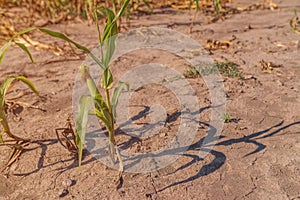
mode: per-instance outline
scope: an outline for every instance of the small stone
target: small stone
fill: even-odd
[[[70,187],[72,185],[73,181],[71,179],[67,179],[63,181],[62,184],[62,185],[66,187]]]
[[[66,189],[61,189],[61,191],[60,189],[58,193],[59,197],[63,197],[69,194],[69,191]]]

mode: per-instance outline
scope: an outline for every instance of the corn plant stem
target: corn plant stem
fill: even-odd
[[[119,161],[119,165],[120,169],[119,170],[121,174],[123,171],[123,164],[119,149],[116,145],[116,153]]]
[[[110,117],[111,126],[111,130],[109,130],[109,139],[110,147],[110,151],[113,161],[114,162],[115,162],[114,157],[114,147],[115,143],[114,136],[114,117],[113,117],[111,105],[110,100],[109,89],[108,89],[106,84],[107,82],[107,76],[104,76],[105,81],[104,79],[105,86],[104,84],[105,89],[105,93],[106,99],[108,110]]]
[[[109,130],[109,136],[110,150],[113,161],[114,162],[115,162],[114,157],[114,150],[116,150],[117,158],[119,161],[119,170],[121,175],[123,171],[123,164],[121,156],[118,148],[115,141],[114,121],[114,117],[112,111],[111,103],[110,100],[109,89],[108,89],[106,84],[107,82],[107,76],[104,76],[105,81],[105,92],[107,104],[109,111],[109,112],[111,119],[110,118],[111,126],[111,130]]]
[[[2,117],[4,118],[1,118],[1,124],[3,128],[3,133],[5,133],[10,137],[17,141],[27,141],[27,140],[16,136],[11,133],[6,117]],[[5,116],[5,113],[4,112],[0,110],[0,116]]]

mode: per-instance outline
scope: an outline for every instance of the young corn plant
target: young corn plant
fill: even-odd
[[[9,167],[18,157],[21,153],[23,149],[23,144],[30,141],[29,139],[25,139],[18,136],[12,133],[7,119],[6,108],[6,96],[10,89],[14,86],[15,82],[20,81],[27,85],[33,92],[39,95],[37,90],[33,84],[30,80],[23,76],[10,76],[5,78],[0,86],[0,144],[3,145],[13,146],[14,150],[10,157],[6,167]],[[27,32],[25,31],[21,31],[15,35],[5,43],[5,45],[0,48],[0,63],[1,63],[9,47],[14,44],[18,46],[27,53],[32,62],[33,62],[32,56],[26,46],[22,43],[14,42],[15,38]],[[4,139],[4,134],[7,139]]]
[[[0,123],[2,127],[2,129],[0,133],[0,143],[4,143],[3,134],[7,134],[7,136],[16,141],[26,141],[26,139],[23,139],[11,133],[8,123],[5,111],[6,108],[5,99],[7,92],[9,91],[16,81],[20,81],[27,85],[32,91],[38,95],[39,95],[37,90],[33,84],[30,80],[23,76],[10,76],[6,78],[5,78],[0,87]],[[35,28],[30,28],[21,31],[16,34],[11,38],[7,40],[5,44],[0,48],[0,63],[1,63],[9,47],[13,45],[16,45],[22,49],[28,56],[33,63],[34,61],[30,52],[24,44],[17,42],[14,41],[16,38],[34,29]]]
[[[114,83],[113,76],[109,67],[109,64],[115,50],[116,35],[118,34],[118,29],[117,22],[118,20],[124,12],[130,1],[131,0],[124,0],[124,2],[117,14],[116,14],[110,9],[102,7],[95,7],[94,15],[98,34],[99,44],[101,51],[100,59],[95,55],[86,47],[77,43],[61,33],[42,28],[32,27],[21,31],[10,39],[7,45],[1,49],[0,60],[1,61],[6,51],[12,44],[16,44],[26,52],[32,61],[33,61],[31,54],[24,45],[13,41],[16,37],[34,30],[38,30],[55,38],[61,39],[74,45],[78,49],[83,51],[93,59],[103,71],[101,79],[101,89],[104,89],[105,96],[103,97],[99,91],[96,84],[92,78],[91,78],[88,66],[82,65],[80,68],[83,80],[87,85],[90,92],[90,96],[82,96],[80,100],[78,108],[79,108],[76,120],[76,144],[78,148],[78,164],[81,165],[86,131],[86,126],[91,107],[93,104],[95,109],[91,112],[96,115],[104,124],[109,136],[109,154],[114,164],[116,162],[115,155],[116,155],[119,162],[119,178],[121,178],[123,167],[122,159],[115,140],[115,126],[116,108],[120,94],[124,85],[128,87],[128,83],[120,82],[117,83],[111,97],[110,92]],[[101,34],[98,23],[98,14],[102,14],[104,9],[107,17],[106,27],[105,25],[103,36]],[[21,77],[15,77],[15,79],[21,80],[29,85],[33,91],[36,91],[32,84],[28,80]],[[3,133],[6,132],[12,136],[8,130],[6,125]],[[5,119],[0,119],[3,124],[5,124]],[[107,47],[104,53],[102,46]]]
[[[0,87],[0,123],[2,127],[2,129],[0,132],[0,143],[10,142],[15,141],[28,141],[28,140],[21,138],[13,134],[10,129],[8,123],[7,117],[5,112],[6,108],[5,99],[7,93],[11,88],[16,81],[21,81],[27,85],[30,89],[38,95],[38,93],[31,81],[23,76],[9,76],[11,77],[7,77],[2,83]],[[3,134],[7,134],[8,137],[12,139],[12,140],[5,141],[3,138]]]
[[[85,65],[80,66],[80,69],[83,81],[87,84],[90,94],[90,96],[82,96],[79,102],[78,113],[76,120],[76,144],[78,148],[78,164],[81,165],[82,161],[82,155],[86,132],[86,126],[88,119],[88,114],[91,114],[90,109],[93,104],[95,109],[91,112],[94,114],[102,121],[105,126],[109,136],[109,154],[113,162],[115,163],[115,154],[119,162],[119,171],[121,176],[123,169],[122,159],[115,140],[115,126],[116,108],[120,94],[124,85],[128,85],[128,83],[120,82],[117,83],[113,92],[112,96],[110,96],[110,91],[114,83],[113,76],[109,67],[109,64],[115,50],[116,35],[118,34],[118,29],[117,22],[118,20],[124,12],[130,0],[125,0],[118,13],[115,15],[113,11],[107,8],[102,7],[96,7],[94,13],[98,36],[101,55],[100,54],[100,59],[87,48],[75,42],[63,34],[61,33],[42,28],[34,28],[53,37],[64,40],[72,44],[80,50],[82,50],[92,58],[103,71],[101,79],[101,87],[104,91],[105,96],[102,96],[96,84],[90,75],[89,67]],[[98,14],[103,14],[103,8],[107,17],[106,27],[105,25],[103,36],[101,34],[98,23]],[[103,45],[106,49],[104,53],[103,49]]]
[[[25,146],[31,140],[22,138],[12,133],[7,119],[6,110],[5,98],[7,93],[14,84],[16,81],[20,81],[24,83],[33,91],[38,95],[38,93],[36,89],[32,83],[28,79],[23,76],[10,76],[5,79],[2,83],[0,87],[0,143],[1,147],[3,145],[8,146],[13,148],[13,152],[11,154],[5,167],[6,168],[10,167],[10,165],[14,163],[21,154],[23,150],[23,146]],[[6,136],[4,140],[4,135]]]
[[[119,163],[119,177],[120,179],[123,169],[123,165],[121,156],[115,140],[115,125],[116,109],[118,102],[118,97],[119,97],[123,86],[129,84],[119,81],[116,85],[111,97],[110,94],[110,90],[114,83],[113,76],[109,67],[109,64],[115,49],[116,36],[114,37],[118,32],[117,21],[124,11],[130,0],[126,0],[120,10],[115,16],[112,10],[106,8],[107,22],[104,30],[104,34],[101,38],[101,36],[98,24],[96,24],[101,52],[101,59],[98,64],[103,70],[100,87],[104,92],[104,96],[102,96],[96,84],[90,75],[89,68],[87,65],[82,65],[80,68],[82,79],[87,85],[91,96],[84,96],[80,99],[78,115],[76,121],[76,131],[77,135],[76,140],[79,151],[78,155],[79,161],[79,165],[81,165],[82,153],[86,131],[85,129],[90,106],[92,101],[95,109],[91,112],[94,114],[102,121],[108,131],[109,143],[109,154],[114,164],[115,162],[115,154]],[[105,44],[106,50],[104,53],[102,47]],[[97,21],[97,14],[95,13],[96,23]]]

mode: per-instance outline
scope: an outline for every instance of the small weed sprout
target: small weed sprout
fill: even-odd
[[[225,123],[229,123],[231,120],[230,113],[224,113],[222,117],[223,122]]]
[[[244,79],[242,75],[239,70],[238,65],[232,62],[229,61],[225,62],[216,62],[212,65],[203,64],[205,65],[200,67],[192,66],[188,66],[188,68],[183,74],[184,77],[187,78],[196,78],[202,76],[200,75],[206,76],[210,74],[216,74],[218,71],[223,75],[227,77],[237,77],[241,79]]]
[[[230,61],[225,61],[227,62],[215,62],[215,65],[218,69],[221,74],[227,77],[236,77],[240,79],[244,79],[241,73],[240,72],[237,64]]]

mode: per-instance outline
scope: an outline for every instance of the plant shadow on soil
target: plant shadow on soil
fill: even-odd
[[[155,192],[161,192],[169,188],[192,181],[201,177],[211,174],[223,166],[227,159],[226,155],[222,152],[213,149],[214,146],[228,146],[239,143],[253,144],[257,146],[257,148],[251,152],[242,157],[246,157],[264,150],[268,146],[257,140],[259,140],[275,136],[287,128],[300,124],[300,120],[283,126],[284,120],[279,123],[264,130],[239,138],[230,139],[219,141],[226,137],[216,135],[216,128],[206,123],[198,121],[198,123],[208,128],[208,135],[190,145],[162,152],[158,154],[154,155],[150,153],[137,158],[130,166],[125,166],[127,168],[139,162],[146,157],[160,156],[177,154],[186,157],[191,158],[192,160],[176,169],[175,172],[180,171],[204,159],[198,155],[187,153],[190,151],[200,151],[208,153],[214,157],[211,162],[202,166],[199,172],[183,180],[177,181],[158,190]],[[68,162],[73,160],[73,162],[67,166],[62,168],[58,168],[58,175],[70,169],[77,167],[78,163],[77,159],[73,157],[64,160],[60,160],[44,166],[44,158],[49,146],[58,143],[58,139],[50,139],[46,140],[38,140],[31,142],[38,145],[37,147],[26,149],[22,153],[34,150],[38,148],[42,149],[36,169],[30,172],[17,174],[12,174],[15,176],[27,176],[36,173],[42,169],[64,162]],[[145,106],[143,110],[131,118],[132,121],[142,118],[149,114],[150,108]],[[123,146],[123,150],[141,139],[130,136],[132,138],[120,145]],[[179,112],[175,112],[167,117],[167,123],[174,121],[183,114]],[[212,106],[207,106],[191,114],[197,115],[207,109],[212,108]],[[92,156],[89,160],[83,161],[82,165],[86,165],[98,159]],[[95,153],[86,151],[84,157]],[[117,133],[124,134],[121,130],[117,130]],[[105,151],[105,149],[100,149],[95,152]],[[126,126],[127,123],[123,123],[122,127]],[[276,130],[271,130],[276,128]]]
[[[133,157],[133,162],[123,167],[125,168],[129,168],[142,161],[142,159],[153,157],[157,157],[177,154],[175,155],[191,158],[192,160],[176,169],[173,173],[183,170],[196,163],[205,159],[197,155],[188,152],[190,151],[199,151],[211,154],[214,158],[210,163],[206,164],[195,174],[185,179],[175,182],[156,191],[157,192],[161,192],[169,188],[185,183],[190,182],[201,177],[211,174],[223,166],[227,159],[226,154],[222,152],[213,149],[214,146],[223,146],[227,147],[238,143],[253,144],[258,148],[242,157],[246,157],[260,152],[266,148],[267,146],[258,140],[261,140],[278,135],[280,132],[292,126],[299,125],[300,121],[298,121],[285,125],[284,124],[284,119],[282,121],[264,130],[256,132],[240,138],[229,139],[225,139],[225,136],[220,135],[216,135],[217,131],[216,128],[207,123],[197,121],[197,123],[208,128],[207,135],[199,140],[190,145],[174,149],[164,151],[158,154],[148,153]],[[127,121],[119,126],[116,133],[122,135],[130,136],[130,139],[118,145],[124,150],[129,149],[133,144],[141,141],[141,139],[125,133],[119,128],[125,127],[131,122]],[[144,105],[144,109],[130,119],[133,121],[143,118],[150,114],[150,107]],[[165,123],[170,123],[176,121],[183,113],[179,112],[175,112],[167,116]],[[188,114],[197,115],[208,109],[215,108],[212,106],[206,106],[195,112]],[[92,153],[98,154],[101,150],[101,156],[106,149],[102,148]],[[158,125],[162,122],[157,122],[153,125]]]
[[[59,143],[57,139],[49,139],[45,140],[40,140],[32,141],[31,144],[35,144],[39,145],[37,147],[29,148],[24,149],[22,153],[24,153],[35,150],[39,148],[41,148],[41,151],[39,159],[37,165],[37,169],[34,170],[29,172],[23,173],[14,173],[11,175],[18,176],[26,176],[39,172],[41,169],[49,167],[62,163],[66,162],[73,161],[72,163],[65,167],[55,169],[60,172],[57,173],[60,174],[70,169],[74,168],[78,166],[78,160],[76,156],[75,155],[69,158],[62,160],[57,161],[46,165],[44,165],[44,158],[48,149],[49,146]],[[85,165],[96,160],[94,157],[93,157],[88,160],[83,161],[81,165]],[[85,155],[83,156],[86,157],[90,154],[88,152],[84,151]]]
[[[157,192],[161,192],[171,187],[181,184],[189,182],[212,173],[219,169],[226,161],[226,156],[223,152],[216,151],[208,147],[219,146],[228,146],[239,143],[250,143],[256,145],[257,147],[255,150],[243,156],[246,157],[259,152],[266,148],[266,145],[262,143],[257,141],[258,140],[268,138],[276,135],[282,131],[292,126],[300,124],[300,121],[294,122],[287,125],[283,126],[284,120],[273,126],[262,131],[256,132],[244,137],[235,139],[229,139],[224,141],[218,142],[218,140],[224,138],[224,136],[216,137],[212,134],[206,137],[212,137],[213,141],[215,140],[218,143],[214,144],[203,144],[204,139],[201,140],[191,145],[187,150],[195,150],[207,152],[213,155],[214,159],[210,163],[205,165],[201,168],[197,174],[193,175],[186,179],[179,181],[173,183],[157,191]],[[192,158],[192,161],[178,168],[176,171],[182,170],[195,163],[203,159],[196,155],[184,153],[183,156],[186,156]],[[214,128],[208,124],[204,124],[213,130]],[[272,132],[271,130],[275,128],[279,128]]]

